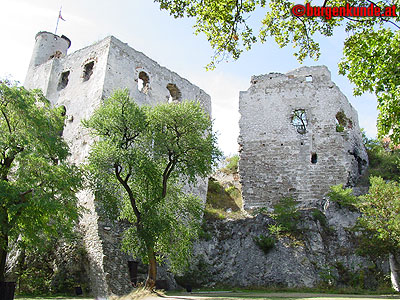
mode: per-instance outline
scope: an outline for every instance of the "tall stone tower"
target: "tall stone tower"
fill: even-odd
[[[270,207],[283,197],[292,197],[300,202],[302,207],[312,207],[328,192],[330,186],[338,184],[353,185],[366,168],[369,161],[363,144],[356,111],[332,81],[329,70],[324,66],[317,67],[303,67],[284,74],[273,73],[251,77],[251,87],[246,91],[240,92],[239,110],[241,115],[239,143],[241,147],[240,154],[239,171],[242,185],[244,208]]]
[[[111,95],[114,90],[127,88],[130,92],[131,97],[140,105],[153,105],[164,102],[179,101],[186,99],[197,100],[210,115],[211,113],[211,98],[202,90],[177,74],[161,66],[143,54],[131,48],[114,37],[108,37],[101,41],[68,55],[67,50],[72,42],[64,36],[58,36],[48,32],[39,32],[36,36],[36,41],[24,86],[29,89],[40,88],[53,105],[66,107],[67,120],[63,135],[70,147],[72,154],[72,160],[77,164],[84,163],[88,154],[93,140],[81,125],[81,120],[88,118],[99,105],[103,99]],[[130,291],[131,287],[128,264],[133,259],[120,252],[120,239],[121,227],[118,223],[104,219],[100,214],[93,195],[90,191],[83,191],[78,194],[80,202],[86,209],[80,221],[81,228],[84,233],[85,247],[88,253],[90,264],[89,272],[91,288],[95,296],[104,296],[111,293],[122,294]],[[193,191],[205,201],[207,190],[207,183],[203,179]]]

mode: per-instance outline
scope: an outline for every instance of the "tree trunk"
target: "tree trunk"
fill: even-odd
[[[149,247],[148,252],[149,265],[148,268],[148,276],[146,282],[146,288],[150,289],[154,289],[155,288],[157,273],[157,268],[155,255],[153,247]]]
[[[8,236],[7,236],[0,238],[4,241],[0,241],[0,282],[4,282],[5,280],[5,274],[6,262],[8,243]]]
[[[399,292],[400,290],[400,262],[399,255],[396,253],[390,253],[389,256],[389,260],[391,275],[391,280],[393,289],[397,292]]]

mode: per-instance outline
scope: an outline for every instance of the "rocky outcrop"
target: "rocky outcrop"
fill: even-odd
[[[374,288],[378,287],[378,269],[387,271],[387,267],[378,262],[374,264],[354,252],[357,247],[357,234],[350,230],[354,225],[358,214],[339,207],[336,203],[324,203],[325,208],[303,210],[299,226],[301,234],[295,237],[289,235],[278,239],[273,249],[266,253],[257,246],[254,239],[263,235],[270,235],[268,227],[276,222],[270,217],[261,213],[255,216],[237,220],[216,220],[206,224],[204,238],[195,245],[195,258],[192,263],[190,271],[184,276],[178,277],[181,285],[189,284],[193,286],[231,286],[252,287],[256,286],[269,287],[273,286],[290,287],[314,287],[324,285],[346,286],[347,285]]]

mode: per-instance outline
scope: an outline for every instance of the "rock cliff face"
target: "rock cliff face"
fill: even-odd
[[[353,226],[358,214],[341,208],[335,203],[324,203],[326,208],[303,210],[300,225],[301,237],[295,239],[288,237],[284,237],[278,240],[273,249],[266,254],[255,244],[254,239],[262,235],[269,236],[268,227],[275,221],[266,215],[260,214],[254,217],[236,220],[219,220],[208,223],[206,230],[206,238],[195,244],[195,258],[189,271],[181,284],[188,283],[195,286],[231,286],[252,287],[256,286],[269,287],[273,286],[286,287],[315,287],[323,285],[356,286],[372,288],[376,288],[378,284],[377,273],[386,267],[377,262],[377,265],[356,254],[357,242],[356,235],[349,230]]]

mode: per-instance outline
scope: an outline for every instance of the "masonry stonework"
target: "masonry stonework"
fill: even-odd
[[[239,109],[241,114],[239,143],[240,147],[240,156],[239,169],[242,186],[244,208],[270,207],[283,197],[292,197],[299,201],[301,207],[312,207],[322,199],[332,185],[341,184],[352,186],[366,169],[368,162],[368,158],[363,144],[356,111],[339,89],[331,80],[330,72],[324,65],[315,67],[302,67],[286,74],[273,73],[251,77],[251,87],[246,91],[240,92]]]
[[[93,141],[81,124],[81,120],[88,118],[99,105],[103,99],[109,96],[117,89],[128,89],[132,98],[140,105],[155,105],[163,102],[184,100],[189,99],[198,101],[209,114],[211,114],[211,98],[202,90],[177,74],[161,66],[143,54],[131,48],[114,37],[108,37],[99,42],[68,55],[67,50],[71,43],[65,36],[61,37],[48,32],[39,32],[36,36],[36,41],[24,86],[29,89],[40,88],[53,105],[65,107],[67,117],[63,135],[71,150],[71,160],[77,164],[84,163]],[[134,259],[121,252],[120,247],[121,232],[122,228],[119,223],[105,219],[101,213],[93,195],[90,191],[83,191],[78,194],[80,203],[86,209],[80,220],[80,227],[84,235],[85,247],[88,254],[90,268],[89,272],[91,289],[95,296],[105,296],[111,293],[122,294],[130,291],[132,287],[127,264]],[[205,180],[200,180],[199,184],[191,190],[205,201],[207,190],[207,184]]]

